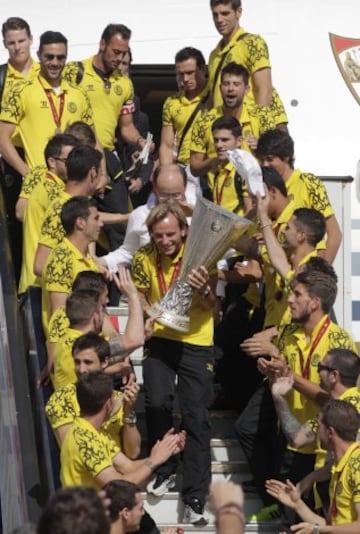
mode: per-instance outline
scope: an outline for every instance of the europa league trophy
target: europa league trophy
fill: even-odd
[[[217,262],[245,230],[251,221],[234,214],[199,196],[194,209],[191,224],[185,246],[181,268],[178,278],[170,287],[162,299],[154,304],[151,309],[152,312],[161,314],[157,321],[163,325],[184,333],[188,332],[190,324],[189,311],[191,305],[193,289],[186,281],[188,275],[192,269],[196,269],[203,265],[209,271],[215,267]]]

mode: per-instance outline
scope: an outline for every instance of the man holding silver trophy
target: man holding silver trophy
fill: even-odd
[[[177,376],[177,392],[182,420],[182,428],[187,434],[186,444],[183,455],[183,472],[182,497],[185,505],[184,522],[200,525],[209,522],[204,506],[211,478],[210,427],[208,410],[213,398],[213,309],[216,299],[214,292],[216,281],[216,262],[244,230],[248,222],[204,199],[198,197],[189,234],[186,218],[181,209],[176,203],[161,203],[152,210],[147,219],[151,242],[137,251],[132,262],[133,278],[146,312],[150,316],[157,316],[152,337],[145,343],[143,367],[146,415],[150,448],[173,424],[172,413],[175,395],[175,380]],[[171,460],[156,470],[155,478],[148,484],[147,491],[159,497],[175,486],[176,463]]]

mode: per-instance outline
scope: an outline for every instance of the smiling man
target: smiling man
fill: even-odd
[[[185,505],[184,522],[196,524],[206,524],[208,520],[204,507],[211,476],[210,439],[210,427],[208,411],[213,395],[213,307],[215,303],[215,296],[213,290],[216,280],[211,280],[208,271],[201,265],[197,270],[193,269],[186,280],[194,290],[190,313],[190,332],[182,333],[157,323],[154,327],[153,336],[146,342],[144,350],[143,370],[147,427],[150,447],[160,439],[166,429],[173,426],[173,402],[175,395],[175,377],[179,378],[177,389],[182,419],[182,428],[187,432],[187,440],[183,455],[183,473],[182,496]],[[135,283],[145,311],[163,296],[169,287],[177,278],[179,274],[187,232],[187,221],[180,207],[175,203],[160,202],[150,213],[146,221],[151,238],[151,242],[137,251],[134,257],[132,270]],[[147,487],[148,492],[160,497],[175,485],[176,462],[170,460],[156,470],[156,475]]]
[[[40,73],[33,81],[19,86],[17,90],[12,90],[2,105],[0,116],[0,151],[4,159],[23,177],[33,167],[37,165],[45,165],[44,150],[46,143],[54,134],[62,132],[67,124],[80,120],[93,126],[93,118],[91,106],[86,96],[78,89],[69,85],[61,78],[67,55],[67,40],[60,32],[48,31],[41,35],[38,55],[40,63]],[[13,144],[12,137],[16,130],[25,153],[25,161],[21,158]]]

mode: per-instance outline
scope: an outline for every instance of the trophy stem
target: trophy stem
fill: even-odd
[[[183,333],[188,333],[190,326],[190,322],[189,311],[191,306],[193,290],[187,282],[178,279],[169,289],[163,298],[152,306],[150,310],[150,314],[154,313],[155,314],[161,313],[161,315],[156,321],[163,325]]]

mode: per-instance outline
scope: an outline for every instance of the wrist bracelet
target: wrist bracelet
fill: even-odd
[[[320,534],[320,527],[318,523],[315,523],[313,526],[313,534]]]
[[[268,224],[261,225],[261,227],[259,228],[263,229],[267,227],[272,226],[272,223],[266,223]]]
[[[137,422],[137,416],[135,412],[131,412],[126,416],[123,417],[123,420],[124,424],[131,425],[135,425]]]

